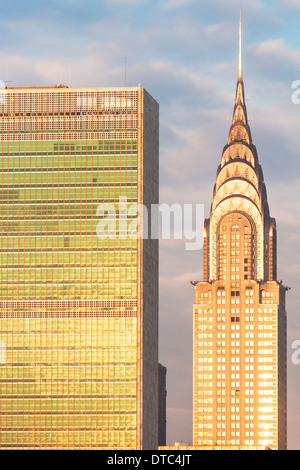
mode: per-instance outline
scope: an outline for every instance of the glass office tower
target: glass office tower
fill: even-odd
[[[59,87],[8,88],[2,90],[0,102],[0,196],[1,200],[0,269],[0,337],[1,344],[0,383],[0,449],[144,449],[157,447],[158,331],[158,242],[147,238],[140,230],[141,219],[138,204],[158,203],[158,104],[142,87],[75,89]]]

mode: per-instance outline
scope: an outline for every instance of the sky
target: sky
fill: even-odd
[[[257,148],[266,183],[271,216],[276,218],[278,233],[278,278],[292,288],[287,294],[288,331],[287,344],[288,378],[288,449],[300,449],[300,364],[292,363],[293,343],[300,339],[299,291],[300,287],[300,171],[300,106],[293,98],[293,82],[300,79],[300,0],[145,0],[15,0],[11,3],[0,0],[0,79],[7,81],[8,86],[25,86],[63,84],[73,87],[124,86],[126,56],[126,86],[141,84],[160,104],[160,203],[203,204],[206,218],[209,214],[216,173],[227,138],[232,115],[238,66],[238,28],[240,8],[243,20],[243,71],[248,114],[253,141]],[[160,361],[167,369],[167,443],[171,445],[176,441],[192,442],[192,339],[194,291],[190,280],[202,280],[202,250],[186,251],[185,240],[160,240]]]

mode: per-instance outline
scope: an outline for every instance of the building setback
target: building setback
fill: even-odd
[[[142,87],[74,89],[60,87],[8,88],[2,90],[0,102],[0,197],[1,201],[0,270],[0,338],[1,344],[0,389],[1,416],[0,449],[152,449],[158,446],[158,242],[139,235],[137,204],[158,204],[158,104]],[[121,219],[125,212],[129,214],[127,220]]]
[[[286,337],[285,286],[277,279],[276,252],[276,224],[274,219],[270,216],[263,174],[248,124],[242,72],[241,33],[240,29],[239,69],[232,123],[217,174],[210,216],[205,222],[203,260],[203,282],[195,282],[194,328],[193,445],[201,447],[217,446],[222,449],[230,446],[259,448],[286,449]]]

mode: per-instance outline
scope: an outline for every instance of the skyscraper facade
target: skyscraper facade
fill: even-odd
[[[0,330],[1,352],[0,377],[0,449],[145,449],[157,447],[158,405],[158,243],[142,233],[139,206],[158,203],[158,104],[142,87],[75,89],[57,87],[9,88],[2,90],[0,104],[0,189],[1,205],[0,264]]]
[[[217,172],[210,217],[205,221],[203,259],[203,282],[195,282],[194,329],[193,439],[195,446],[240,446],[265,447],[273,449],[286,449],[286,333],[285,286],[277,279],[276,252],[276,224],[274,219],[270,216],[263,174],[252,139],[247,116],[242,71],[241,32],[240,28],[239,68],[233,117],[228,137]]]

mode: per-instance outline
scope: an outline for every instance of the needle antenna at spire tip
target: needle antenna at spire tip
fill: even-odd
[[[240,14],[239,31],[239,57],[238,74],[238,78],[242,78],[242,22],[241,15],[241,11],[240,9]]]

